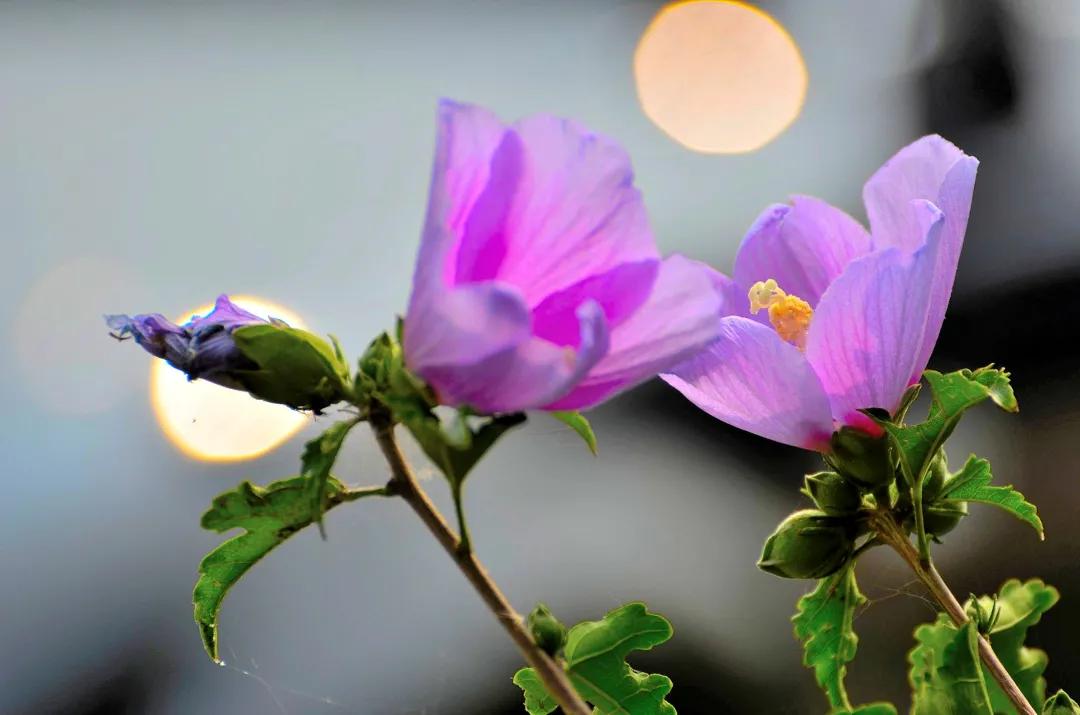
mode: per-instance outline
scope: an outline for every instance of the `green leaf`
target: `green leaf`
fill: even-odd
[[[1059,600],[1058,590],[1038,579],[1033,579],[1023,583],[1014,578],[1005,583],[999,591],[997,603],[1000,610],[996,623],[989,633],[990,642],[999,659],[1030,703],[1038,709],[1045,700],[1046,680],[1042,677],[1048,663],[1048,656],[1043,650],[1023,646],[1028,629],[1040,621],[1042,615]],[[996,683],[987,674],[986,681],[995,713],[1014,713],[1015,709]],[[981,608],[988,609],[993,606],[993,599],[984,596],[978,599]]]
[[[987,366],[975,371],[965,370],[944,374],[929,369],[923,374],[933,394],[927,421],[913,425],[901,425],[879,420],[894,441],[899,454],[901,467],[905,477],[910,485],[917,485],[921,483],[934,458],[959,421],[965,411],[989,398],[1006,410],[1014,412],[1018,409],[1009,381],[1009,373]]]
[[[977,502],[995,506],[1008,512],[1036,530],[1040,539],[1044,538],[1043,524],[1037,513],[1036,507],[1025,500],[1024,496],[1010,485],[997,487],[989,486],[992,480],[991,468],[987,460],[979,459],[972,455],[968,459],[963,468],[944,483],[942,490],[936,498],[935,503],[951,501],[958,502]]]
[[[942,613],[936,623],[921,625],[914,633],[919,645],[909,652],[908,659],[911,666],[909,677],[913,692],[912,715],[994,715],[977,650],[978,636],[974,623],[969,622],[961,629],[956,629]]]
[[[565,424],[575,431],[584,441],[594,456],[598,453],[598,446],[596,437],[590,423],[580,412],[574,411],[554,411],[549,413],[551,416]]]
[[[609,612],[602,620],[579,623],[570,630],[565,648],[565,667],[572,683],[579,694],[595,708],[593,715],[676,715],[676,710],[665,698],[672,688],[671,680],[664,675],[643,673],[632,669],[625,659],[633,650],[647,650],[668,640],[672,634],[672,627],[664,617],[648,611],[643,603],[630,603]],[[551,700],[542,700],[543,686],[531,668],[526,668],[516,674],[514,680],[525,690],[526,708],[531,715],[546,715]],[[530,693],[535,709],[530,710]]]
[[[795,637],[804,644],[804,665],[814,670],[816,681],[825,694],[832,709],[851,709],[843,683],[846,672],[846,663],[851,662],[855,656],[858,640],[852,626],[855,610],[867,600],[858,590],[853,569],[849,566],[833,576],[819,581],[815,590],[799,599],[796,614],[793,619]]]
[[[1042,715],[1080,715],[1080,706],[1063,690],[1059,690],[1043,705]]]
[[[321,338],[311,333],[279,323],[247,325],[233,331],[232,337],[238,349],[258,367],[233,371],[232,376],[248,391],[257,398],[290,406],[299,409],[311,409],[316,412],[348,397],[350,381],[348,365],[339,359],[339,347],[333,347]]]
[[[221,533],[236,528],[245,529],[244,533],[225,541],[204,557],[199,567],[199,578],[193,591],[194,617],[199,627],[205,649],[212,659],[218,660],[217,622],[222,603],[229,589],[259,560],[294,533],[312,523],[316,515],[309,493],[309,479],[300,476],[274,482],[264,488],[245,481],[234,490],[226,492],[215,498],[210,509],[202,516],[201,527]],[[332,477],[326,480],[326,509],[363,496],[385,493],[379,488],[350,491]]]
[[[513,683],[522,689],[524,693],[526,711],[531,715],[547,715],[558,708],[558,703],[547,691],[537,673],[531,668],[522,668],[513,676]]]
[[[307,480],[307,491],[311,500],[311,510],[321,535],[325,538],[325,533],[322,521],[322,515],[326,507],[326,495],[328,482],[332,478],[330,473],[346,436],[351,428],[357,424],[356,419],[336,423],[316,438],[306,443],[301,459],[301,476]]]

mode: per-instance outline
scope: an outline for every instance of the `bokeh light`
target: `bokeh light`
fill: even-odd
[[[151,398],[155,413],[163,431],[178,448],[192,458],[210,461],[238,461],[257,457],[279,446],[303,427],[310,419],[303,414],[284,406],[256,400],[242,391],[228,389],[203,380],[188,381],[184,374],[160,360],[155,360],[151,369]],[[274,316],[296,327],[303,327],[302,320],[291,311],[259,298],[244,296],[231,296],[235,303],[261,317]],[[178,323],[186,322],[192,316],[209,312],[213,306],[208,304],[186,313],[178,319]]]
[[[774,139],[798,117],[805,98],[808,76],[801,54],[791,35],[771,16],[745,3],[714,0],[691,0],[670,5],[659,12],[640,39],[633,62],[638,95],[645,114],[667,134],[690,149],[708,153],[740,153],[756,150]]]

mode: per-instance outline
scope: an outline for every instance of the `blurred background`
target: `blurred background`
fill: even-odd
[[[1014,418],[986,407],[968,416],[950,447],[955,461],[975,450],[1040,507],[1049,539],[1043,544],[1010,517],[978,506],[938,552],[939,566],[959,594],[993,591],[1008,577],[1042,576],[1065,595],[1029,638],[1050,651],[1049,686],[1075,688],[1080,656],[1069,644],[1080,622],[1076,472],[1080,459],[1080,342],[1080,231],[1074,213],[1080,181],[1080,5],[1069,0],[837,0],[826,5],[788,0],[702,11],[641,0],[410,2],[6,2],[0,3],[0,312],[6,348],[0,352],[0,452],[5,476],[0,538],[0,713],[519,714],[518,655],[466,583],[403,503],[366,501],[330,514],[326,543],[312,530],[288,541],[233,589],[221,617],[223,668],[206,659],[191,617],[190,593],[200,557],[221,540],[197,525],[212,497],[247,477],[262,482],[296,473],[301,443],[320,428],[309,418],[220,396],[226,391],[154,372],[145,353],[107,338],[101,313],[156,311],[180,318],[224,291],[267,300],[319,332],[334,332],[354,356],[404,308],[429,180],[435,100],[443,96],[485,104],[507,119],[539,111],[574,117],[628,147],[662,250],[684,252],[728,271],[743,232],[763,207],[797,192],[817,195],[863,219],[861,184],[894,151],[924,133],[939,132],[983,162],[953,303],[932,366],[943,369],[997,362],[1011,368],[1023,412]],[[782,581],[754,569],[761,543],[785,513],[802,505],[797,488],[816,458],[715,423],[663,384],[653,382],[592,413],[602,452],[595,460],[565,427],[539,414],[499,446],[471,476],[468,503],[477,551],[522,612],[543,598],[567,622],[596,617],[627,600],[643,599],[675,623],[676,638],[632,663],[672,676],[679,713],[821,713],[825,708],[787,621],[807,583]],[[855,622],[863,641],[848,678],[853,700],[907,702],[905,656],[914,626],[933,612],[896,556],[882,552],[860,561],[859,582],[872,601]],[[350,483],[381,483],[386,474],[370,438],[358,430],[339,463],[339,476]],[[446,505],[444,486],[425,468],[431,491]]]

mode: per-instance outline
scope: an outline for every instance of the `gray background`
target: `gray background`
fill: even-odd
[[[1066,596],[1033,635],[1051,650],[1050,686],[1080,687],[1067,679],[1080,665],[1067,639],[1077,626],[1076,497],[1079,244],[1077,222],[1080,5],[1069,2],[904,2],[760,3],[788,28],[804,52],[811,80],[804,112],[787,132],[758,152],[739,156],[695,155],[664,137],[637,106],[630,64],[635,44],[660,2],[54,2],[0,2],[0,317],[6,349],[0,351],[0,448],[4,482],[0,536],[0,711],[14,713],[341,713],[438,715],[519,712],[514,650],[448,561],[401,503],[368,501],[329,516],[329,541],[302,532],[236,587],[222,614],[224,669],[204,658],[191,617],[190,592],[198,560],[219,538],[198,528],[198,516],[214,495],[246,477],[262,481],[294,473],[303,435],[253,463],[192,462],[171,446],[155,424],[146,393],[147,356],[105,337],[101,312],[155,310],[171,315],[224,291],[265,296],[297,310],[317,330],[334,331],[354,355],[404,307],[427,188],[436,97],[485,103],[507,119],[541,110],[574,117],[622,142],[631,154],[660,245],[728,268],[745,229],[761,208],[794,192],[818,195],[862,217],[860,185],[893,151],[921,134],[938,130],[983,161],[953,308],[932,365],[942,368],[1002,362],[1013,368],[1024,412],[1016,418],[981,410],[964,422],[952,448],[954,460],[975,449],[1040,505],[1050,537],[1045,545],[1003,515],[979,508],[939,552],[940,566],[961,593],[994,589],[1007,576],[1043,575]],[[702,415],[662,385],[651,383],[593,413],[603,456],[593,460],[573,435],[541,414],[499,446],[472,477],[468,499],[478,551],[520,610],[543,598],[566,620],[595,617],[626,600],[644,599],[675,622],[677,638],[634,662],[673,676],[679,713],[819,713],[825,708],[786,622],[805,583],[779,581],[753,568],[762,540],[798,501],[799,474],[816,466],[813,457],[734,431]],[[912,627],[932,614],[897,558],[882,552],[860,565],[861,584],[874,601],[856,623],[864,639],[850,678],[855,699],[893,698],[906,707],[904,660]],[[346,481],[378,483],[385,470],[368,436],[357,432],[340,464]]]

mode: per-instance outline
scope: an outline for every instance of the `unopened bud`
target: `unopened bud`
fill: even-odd
[[[857,511],[862,501],[858,488],[839,474],[835,472],[826,471],[805,476],[805,491],[819,508],[828,515],[835,516],[843,516],[852,514]]]
[[[822,578],[838,571],[850,558],[854,549],[855,526],[852,520],[829,516],[820,510],[809,509],[796,512],[787,517],[765,543],[758,565],[762,570],[784,578],[815,579]]]
[[[539,603],[529,614],[527,623],[535,643],[544,651],[553,656],[564,646],[566,638],[566,628],[550,611],[545,604]]]

